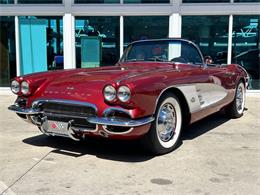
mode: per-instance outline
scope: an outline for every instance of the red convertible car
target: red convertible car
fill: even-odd
[[[248,75],[244,68],[236,64],[220,65],[206,64],[200,51],[194,43],[181,39],[163,39],[161,40],[152,40],[138,41],[130,44],[119,61],[115,66],[86,69],[63,70],[30,74],[15,78],[11,83],[11,89],[18,97],[14,105],[9,106],[9,110],[16,112],[19,117],[35,125],[45,134],[49,136],[62,136],[78,140],[90,136],[100,136],[113,139],[141,139],[147,148],[155,154],[162,154],[172,151],[176,146],[179,140],[182,127],[188,125],[222,109],[232,118],[242,117],[245,101],[245,93],[248,82]]]

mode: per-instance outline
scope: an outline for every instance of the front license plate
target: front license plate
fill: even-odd
[[[67,136],[68,134],[68,123],[64,122],[56,121],[48,120],[47,123],[47,132],[59,135]]]

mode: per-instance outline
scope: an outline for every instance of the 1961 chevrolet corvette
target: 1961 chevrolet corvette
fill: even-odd
[[[71,138],[75,140],[90,136],[100,136],[113,139],[141,139],[147,148],[155,154],[162,154],[172,151],[176,146],[180,137],[181,130],[184,125],[188,125],[224,108],[229,117],[237,118],[243,115],[245,100],[245,93],[248,82],[248,73],[240,66],[235,64],[225,65],[215,65],[205,63],[202,54],[196,45],[189,41],[181,39],[163,39],[161,40],[152,40],[138,41],[129,45],[116,66],[86,69],[63,70],[31,74],[15,78],[11,83],[11,89],[18,97],[14,105],[9,106],[9,110],[16,112],[19,117],[35,125],[45,134],[49,136],[62,136]]]

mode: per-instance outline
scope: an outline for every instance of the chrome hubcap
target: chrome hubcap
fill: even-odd
[[[244,90],[242,86],[240,85],[239,85],[237,90],[236,97],[236,107],[238,112],[239,112],[243,111],[244,107]]]
[[[166,103],[160,108],[157,119],[157,131],[160,139],[165,142],[169,141],[174,136],[176,125],[177,118],[176,117],[176,113],[174,108],[172,104],[168,103]]]

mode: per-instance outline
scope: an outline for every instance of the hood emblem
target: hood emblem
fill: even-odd
[[[72,87],[66,87],[67,90],[74,90],[76,88]]]

